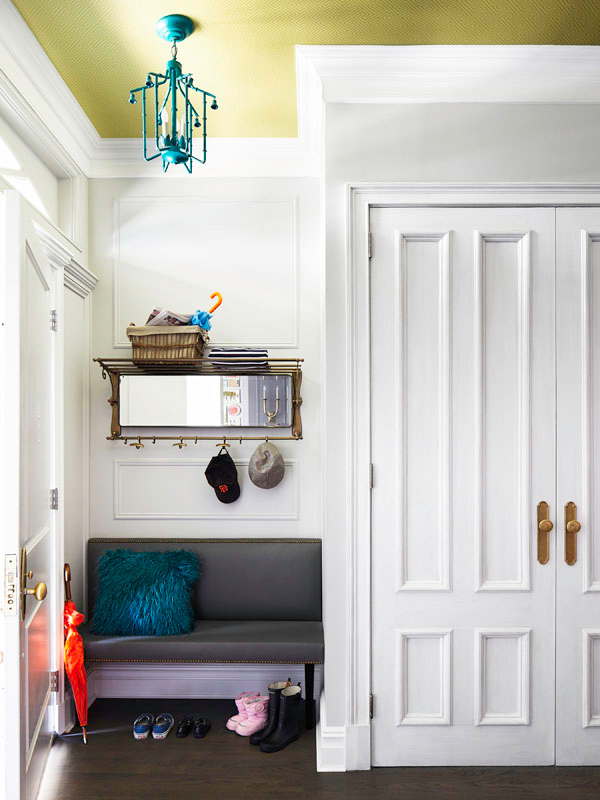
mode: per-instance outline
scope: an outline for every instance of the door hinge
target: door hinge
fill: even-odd
[[[369,488],[373,490],[374,484],[374,467],[373,463],[369,463]]]
[[[57,315],[57,310],[53,309],[50,314],[51,318],[51,329],[53,332],[57,332],[58,328]]]
[[[58,510],[59,506],[59,501],[58,488],[53,488],[50,493],[51,497],[50,498],[50,510]]]
[[[371,259],[372,255],[372,234],[369,230],[368,237],[368,258]]]
[[[369,698],[369,715],[371,719],[373,719],[374,713],[374,698],[372,693],[370,693]]]
[[[58,692],[58,677],[59,675],[58,670],[50,672],[50,692]]]

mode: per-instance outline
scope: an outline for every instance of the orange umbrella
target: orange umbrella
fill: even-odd
[[[71,577],[70,566],[67,562],[64,566],[65,592],[64,622],[65,642],[65,667],[73,692],[77,714],[83,734],[83,742],[87,743],[86,727],[87,723],[87,677],[84,664],[84,650],[82,638],[77,629],[86,617],[78,611],[71,597],[70,581]]]

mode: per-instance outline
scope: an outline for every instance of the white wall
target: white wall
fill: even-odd
[[[324,391],[327,399],[324,416],[324,438],[327,455],[324,476],[324,564],[326,649],[325,678],[327,701],[327,725],[333,729],[347,723],[348,658],[346,621],[348,611],[346,583],[340,565],[348,562],[347,537],[346,488],[340,480],[340,466],[350,457],[346,449],[348,424],[345,402],[345,359],[346,195],[347,184],[361,182],[600,182],[600,149],[597,142],[600,129],[600,109],[598,105],[387,104],[326,104],[325,183],[326,267]]]
[[[272,357],[305,357],[302,391],[303,442],[281,442],[278,446],[287,463],[286,477],[278,487],[267,491],[256,488],[247,478],[247,462],[257,443],[234,444],[231,449],[241,479],[242,497],[231,505],[220,504],[203,476],[207,462],[218,451],[210,441],[179,450],[168,441],[140,449],[105,440],[110,428],[109,383],[102,380],[99,367],[91,366],[91,536],[142,537],[241,537],[321,537],[320,418],[320,344],[319,185],[316,179],[98,179],[90,181],[90,263],[100,280],[93,296],[93,355],[130,357],[125,329],[131,320],[142,325],[154,303],[182,312],[211,307],[210,294],[217,289],[223,293],[223,304],[213,318],[212,344],[267,345]]]

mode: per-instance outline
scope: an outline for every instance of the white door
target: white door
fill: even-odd
[[[4,462],[4,503],[5,557],[12,582],[16,584],[16,602],[5,605],[5,726],[6,762],[5,797],[32,800],[36,795],[52,733],[50,714],[51,603],[56,589],[51,578],[55,553],[55,512],[51,511],[51,489],[53,485],[53,400],[52,367],[54,355],[50,320],[55,292],[54,275],[43,253],[27,208],[16,192],[6,192],[2,196],[3,245],[2,304],[2,374],[5,385],[5,401],[1,451]],[[48,596],[43,601],[30,594],[25,604],[20,596],[21,560],[24,550],[26,554],[26,588],[33,589],[42,582],[48,586]]]
[[[371,210],[372,253],[371,270],[372,450],[374,485],[372,496],[372,653],[372,684],[375,701],[372,737],[373,765],[488,765],[550,764],[554,763],[555,647],[555,547],[547,564],[537,562],[537,503],[546,500],[555,523],[555,368],[554,335],[555,267],[555,210],[542,208],[380,208]]]
[[[557,511],[556,517],[557,549],[557,702],[556,759],[558,764],[600,764],[600,208],[566,208],[557,210]],[[565,530],[565,506],[574,502],[581,531],[568,534]],[[565,541],[569,537],[575,547],[566,563]]]

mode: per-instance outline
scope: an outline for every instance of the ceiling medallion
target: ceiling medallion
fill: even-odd
[[[207,102],[214,111],[218,108],[215,95],[195,87],[191,73],[183,74],[181,63],[177,59],[177,44],[189,36],[194,30],[194,23],[188,16],[173,14],[161,18],[156,24],[156,33],[171,44],[171,59],[167,62],[165,74],[149,72],[144,85],[130,91],[129,102],[134,105],[137,101],[135,93],[142,92],[143,142],[143,156],[147,162],[162,156],[163,171],[166,172],[170,164],[183,164],[191,174],[194,160],[204,164],[206,160],[206,124]],[[151,90],[154,107],[154,139],[157,152],[147,155],[146,93]],[[202,128],[202,157],[192,154],[193,128]],[[199,93],[198,111],[189,98],[192,91]]]

